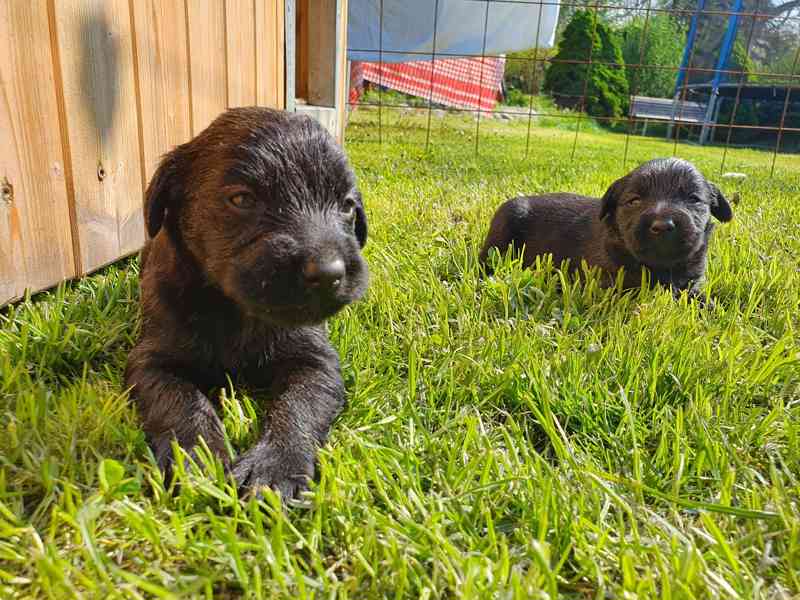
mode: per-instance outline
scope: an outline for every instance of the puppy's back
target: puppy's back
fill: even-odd
[[[543,195],[518,197],[510,200],[500,206],[493,217],[487,237],[480,254],[480,262],[485,262],[492,247],[502,252],[511,246],[518,250],[525,248],[522,265],[527,266],[533,263],[537,255],[552,254],[556,265],[569,258],[575,267],[584,254],[585,246],[591,238],[595,224],[600,224],[600,199],[568,193],[552,193]]]

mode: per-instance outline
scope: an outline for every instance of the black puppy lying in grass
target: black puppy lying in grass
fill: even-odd
[[[125,377],[159,466],[169,474],[173,460],[172,440],[191,453],[202,437],[208,447],[232,472],[241,488],[255,490],[269,485],[286,497],[296,496],[314,473],[316,450],[325,440],[332,422],[345,401],[338,355],[328,340],[323,321],[363,295],[367,286],[367,267],[359,252],[367,238],[367,222],[354,176],[342,150],[320,125],[308,118],[265,109],[241,108],[225,112],[193,140],[176,148],[163,159],[148,188],[145,203],[145,219],[150,238],[141,255],[142,333],[129,358]],[[271,401],[260,440],[231,465],[221,421],[207,395],[211,389],[225,385],[227,374],[256,388],[269,389]]]
[[[714,225],[711,216],[725,223],[733,218],[732,209],[720,190],[706,179],[691,163],[678,159],[657,159],[646,163],[612,184],[601,199],[566,193],[557,193],[511,199],[503,204],[494,215],[487,238],[480,253],[480,260],[488,270],[487,259],[492,248],[502,251],[510,246],[523,251],[522,264],[529,267],[539,255],[552,254],[555,266],[569,259],[571,271],[579,269],[582,260],[602,271],[604,285],[613,285],[618,271],[624,269],[623,288],[634,288],[641,285],[643,270],[648,270],[651,284],[667,286],[676,297],[684,290],[693,296],[699,295],[706,265],[707,248]]]

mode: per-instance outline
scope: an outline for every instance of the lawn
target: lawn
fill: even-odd
[[[676,154],[693,160],[730,195],[739,194],[734,222],[718,228],[711,247],[707,289],[717,302],[707,310],[658,290],[625,295],[570,281],[548,264],[527,272],[507,258],[492,279],[478,279],[475,256],[493,209],[511,194],[558,189],[597,194],[640,160],[672,154],[673,144],[582,128],[577,143],[570,127],[544,127],[526,122],[481,121],[477,157],[474,119],[433,116],[429,151],[425,147],[427,117],[383,109],[379,145],[374,111],[359,109],[350,124],[348,150],[358,173],[371,222],[366,254],[372,273],[370,294],[330,322],[331,336],[342,357],[349,402],[320,457],[320,479],[305,504],[284,510],[272,493],[261,501],[240,499],[217,468],[179,473],[180,491],[165,491],[120,380],[137,322],[137,260],[131,260],[0,312],[0,597],[429,598],[790,598],[800,594],[800,306],[800,157],[780,155],[771,179],[772,154],[730,149],[724,169],[747,173],[747,179],[720,179],[722,149],[679,145]],[[241,450],[258,431],[258,399],[233,386],[218,396],[230,442]]]

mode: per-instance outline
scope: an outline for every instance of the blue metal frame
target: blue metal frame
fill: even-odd
[[[729,17],[728,26],[723,41],[719,58],[712,83],[712,93],[716,94],[722,79],[722,73],[732,52],[736,32],[738,28],[739,13],[741,12],[743,0],[736,0],[733,9],[732,13]]]
[[[686,76],[686,72],[688,64],[696,38],[698,21],[700,13],[705,9],[705,0],[699,0],[698,7],[691,20],[690,27],[687,37],[687,41],[682,58],[680,68],[677,75],[674,95],[678,93]]]
[[[722,73],[732,52],[736,32],[738,28],[739,14],[742,8],[743,0],[735,0],[734,6],[728,21],[728,26],[720,49],[720,53],[715,70],[712,82],[712,94],[716,92],[722,80]],[[674,94],[678,94],[684,82],[688,68],[688,63],[696,40],[699,16],[704,10],[706,0],[699,0],[697,11],[693,14],[681,63],[676,79]]]

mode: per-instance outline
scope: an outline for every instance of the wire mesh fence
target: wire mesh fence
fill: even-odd
[[[680,145],[705,145],[717,150],[723,171],[731,148],[747,147],[772,153],[772,172],[779,156],[792,160],[800,151],[800,0],[661,0],[558,2],[526,0],[432,0],[418,4],[430,13],[424,20],[424,43],[404,45],[403,16],[396,0],[361,0],[374,6],[369,23],[362,19],[359,26],[373,28],[371,42],[364,44],[364,36],[350,36],[351,77],[349,141],[418,143],[426,148],[442,143],[470,143],[479,155],[486,122],[505,122],[525,138],[525,157],[550,128],[570,131],[574,156],[584,134],[607,132],[619,136],[621,162],[627,163],[638,141],[651,137],[669,141],[676,155]],[[527,47],[503,52],[503,27],[527,28]],[[514,22],[502,23],[492,11],[514,5]],[[475,121],[465,137],[465,116]],[[454,43],[458,36],[471,39],[470,45]],[[452,27],[453,18],[462,20],[460,32]],[[555,10],[557,17],[549,23],[544,15]],[[462,124],[448,128],[447,118]]]

